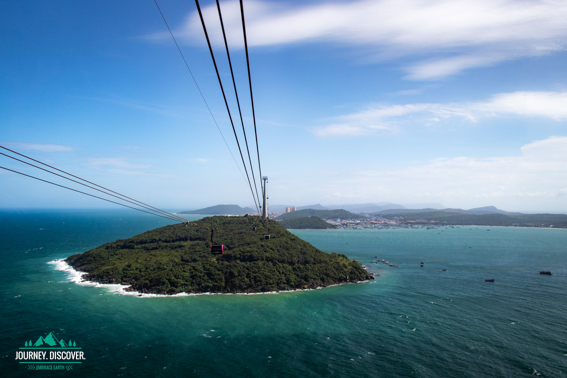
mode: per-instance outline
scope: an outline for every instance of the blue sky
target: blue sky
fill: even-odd
[[[567,4],[563,1],[462,0],[312,1],[244,1],[263,175],[269,176],[270,203],[300,206],[317,203],[325,205],[374,202],[415,203],[441,203],[448,207],[468,208],[491,205],[510,211],[567,212],[567,44]],[[221,137],[152,0],[83,2],[53,1],[4,2],[0,21],[0,144],[150,204],[173,209],[186,209],[228,203],[250,206],[253,202],[248,185]],[[240,160],[194,2],[161,0],[159,4],[236,160]],[[3,171],[0,175],[0,207],[104,207],[108,204]],[[222,5],[249,141],[254,143],[238,2],[225,0]],[[232,88],[214,1],[201,1],[226,89]],[[62,180],[1,156],[1,166],[65,184]],[[233,95],[228,94],[236,128],[240,128]]]

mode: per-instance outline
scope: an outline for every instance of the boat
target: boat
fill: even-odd
[[[420,267],[423,267],[425,265],[421,264],[420,263]]]
[[[550,271],[539,271],[539,274],[548,275],[552,275],[552,272]]]
[[[442,271],[446,271],[446,269],[442,269]]]
[[[485,279],[485,282],[493,282],[496,280],[492,279]]]

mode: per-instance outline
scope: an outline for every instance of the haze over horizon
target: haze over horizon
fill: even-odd
[[[467,209],[493,205],[505,211],[567,213],[567,44],[567,3],[562,1],[414,0],[321,0],[293,1],[244,0],[263,176],[267,175],[270,203],[300,206],[389,202],[397,204],[442,203],[445,207]],[[195,209],[225,203],[249,205],[252,201],[247,181],[225,145],[153,2],[130,1],[85,3],[57,0],[49,2],[7,2],[0,18],[1,75],[0,80],[0,144],[134,198],[162,208]],[[236,160],[241,162],[194,3],[175,0],[158,2]],[[0,208],[108,208],[110,204],[0,170]],[[246,70],[238,2],[221,1],[240,96],[248,96]],[[223,80],[231,80],[213,1],[201,1]],[[74,185],[0,155],[0,165],[78,189]],[[246,102],[242,108],[250,143],[253,132],[251,109]],[[235,100],[229,96],[230,109],[236,110]]]

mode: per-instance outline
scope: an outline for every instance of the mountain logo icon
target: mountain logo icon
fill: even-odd
[[[45,347],[64,348],[71,348],[76,347],[76,342],[71,340],[66,341],[62,339],[58,339],[53,332],[51,332],[45,336],[41,336],[33,343],[32,340],[25,341],[24,346],[29,348],[30,347],[47,348]]]

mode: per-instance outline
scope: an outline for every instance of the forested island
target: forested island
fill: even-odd
[[[311,216],[309,217],[305,217],[286,219],[279,222],[284,228],[289,229],[333,229],[337,227],[331,224],[316,216]]]
[[[266,225],[260,217],[254,216],[235,217],[215,216],[186,224],[175,224],[148,231],[130,238],[108,243],[86,252],[68,257],[65,261],[76,270],[86,272],[85,280],[101,283],[115,283],[130,285],[129,290],[144,293],[174,294],[181,293],[250,293],[313,288],[349,282],[356,282],[373,278],[359,262],[348,259],[345,255],[320,251],[312,245],[292,234],[277,222],[269,221]],[[211,255],[210,244],[224,244],[224,255]],[[216,229],[213,234],[213,243],[211,243],[211,229]]]

